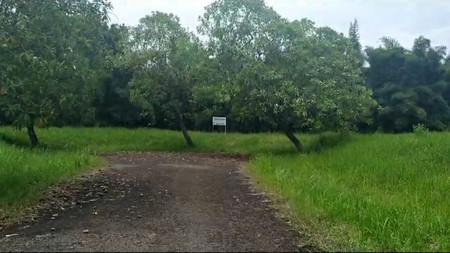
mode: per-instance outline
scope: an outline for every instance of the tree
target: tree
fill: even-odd
[[[115,58],[126,52],[126,43],[129,37],[129,29],[124,25],[119,25],[113,24],[106,30],[104,36],[108,53],[104,60],[106,66],[102,68],[98,87],[96,91],[96,96],[92,106],[95,107],[96,123],[105,126],[116,126],[135,127],[144,125],[145,118],[142,117],[142,109],[130,101],[130,93],[128,84],[133,77],[133,73],[128,69],[124,67],[116,67],[114,63]]]
[[[360,62],[361,68],[364,64],[365,58],[360,41],[359,29],[359,25],[357,19],[354,20],[354,21],[350,23],[349,34],[349,38],[350,42],[353,46],[354,49],[357,53],[360,59]]]
[[[446,54],[445,47],[431,47],[431,40],[421,36],[415,40],[412,50],[405,49],[393,38],[382,38],[383,46],[378,48],[367,48],[367,54],[370,65],[367,82],[373,89],[375,97],[381,106],[376,120],[381,128],[386,131],[399,132],[412,131],[414,125],[423,124],[433,130],[442,130],[448,127],[450,123],[450,108],[446,98],[446,91],[449,87],[444,78],[445,69],[442,65]]]
[[[133,73],[133,78],[130,84],[131,100],[143,108],[147,113],[155,115],[154,111],[159,107],[164,110],[166,118],[176,118],[188,146],[194,146],[186,125],[187,114],[191,109],[191,103],[193,90],[204,55],[200,46],[198,39],[179,24],[179,18],[173,15],[154,11],[151,16],[147,16],[141,19],[139,25],[131,30],[129,48],[123,57],[119,58]]]
[[[402,47],[399,42],[395,39],[390,37],[385,36],[380,39],[382,43],[384,48],[387,49],[402,48]]]
[[[299,151],[303,152],[303,146],[293,133],[298,130],[321,130],[348,127],[359,117],[365,116],[373,102],[370,91],[363,86],[359,65],[359,60],[348,39],[329,28],[316,28],[313,22],[306,20],[290,22],[283,19],[272,9],[266,6],[264,2],[259,0],[219,0],[209,6],[205,14],[201,19],[200,33],[208,38],[208,46],[209,52],[220,67],[218,71],[223,83],[231,87],[227,89],[232,94],[228,96],[239,120],[243,122],[256,117],[264,124],[274,129],[283,131]]]
[[[443,68],[444,73],[442,74],[444,75],[443,79],[443,83],[445,83],[445,85],[443,85],[442,90],[443,97],[447,102],[447,103],[450,107],[450,56],[448,56],[445,61]]]
[[[102,44],[99,30],[103,29],[107,24],[108,18],[107,13],[110,7],[109,3],[103,0],[46,0],[38,1],[20,0],[1,0],[0,5],[0,63],[1,67],[0,80],[0,86],[2,91],[0,95],[0,105],[7,117],[13,120],[14,125],[20,128],[26,127],[32,146],[37,146],[39,141],[34,129],[35,125],[42,126],[48,125],[60,115],[68,113],[80,105],[79,109],[83,109],[82,105],[88,104],[94,89],[95,72],[90,68],[90,64],[95,64],[88,57],[92,52],[96,52]]]
[[[130,71],[124,68],[115,68],[111,70],[110,74],[103,82],[97,91],[96,98],[93,105],[96,109],[96,123],[100,125],[107,126],[136,127],[145,125],[145,119],[142,114],[143,110],[138,106],[134,104],[130,101],[130,90],[128,84],[132,79],[133,75]]]
[[[230,102],[231,98],[236,94],[235,76],[242,70],[243,66],[256,57],[258,53],[256,48],[255,39],[259,37],[264,36],[261,24],[268,25],[276,20],[273,17],[279,18],[278,14],[271,9],[267,9],[257,2],[263,1],[218,1],[208,6],[206,14],[200,19],[201,24],[198,28],[199,33],[204,37],[208,39],[206,46],[209,56],[208,63],[205,67],[208,77],[208,81],[203,85],[196,85],[194,101],[198,112],[196,115],[209,123],[213,114],[228,116],[230,123],[236,122],[235,129],[253,132],[270,129],[261,124],[260,120],[254,117],[245,121],[241,121],[237,120],[239,112]],[[259,16],[241,12],[240,8],[244,8],[260,13],[265,13]],[[208,10],[213,9],[220,8],[220,5],[225,5],[228,9],[226,13],[221,13]]]

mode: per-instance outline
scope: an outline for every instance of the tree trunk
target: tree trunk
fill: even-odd
[[[183,117],[181,113],[177,113],[178,115],[179,120],[179,124],[185,140],[188,146],[193,147],[195,146],[189,134],[184,121]]]
[[[27,130],[31,144],[31,145],[33,148],[38,146],[39,145],[39,141],[34,129],[34,126],[32,125],[27,127]]]
[[[299,153],[304,153],[304,147],[302,143],[301,143],[299,139],[297,139],[297,138],[292,131],[288,130],[286,131],[285,132],[286,136],[288,137],[290,141],[294,144],[296,148]]]

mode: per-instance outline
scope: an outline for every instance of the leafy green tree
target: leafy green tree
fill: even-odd
[[[446,52],[445,47],[431,47],[431,41],[421,36],[417,38],[411,51],[403,48],[398,42],[391,38],[382,38],[383,46],[378,48],[367,48],[367,52],[370,65],[367,81],[374,91],[375,97],[382,107],[377,116],[377,121],[380,127],[386,131],[399,132],[412,131],[414,125],[423,124],[432,130],[442,130],[448,127],[450,122],[450,110],[445,93],[448,88],[448,84],[444,79],[445,69],[442,65]]]
[[[329,28],[318,28],[309,20],[295,21],[291,23],[283,19],[272,9],[266,6],[263,0],[219,0],[208,6],[202,19],[199,29],[202,35],[208,37],[208,45],[209,52],[218,68],[218,76],[222,78],[221,85],[215,85],[216,89],[227,91],[229,100],[238,119],[243,122],[256,118],[273,129],[283,131],[299,151],[303,152],[303,146],[293,133],[298,130],[320,130],[350,127],[353,122],[366,116],[369,108],[374,104],[370,91],[363,86],[358,57],[349,40]]]
[[[132,79],[133,75],[131,72],[123,68],[114,68],[108,77],[103,81],[101,86],[97,90],[96,98],[93,105],[96,109],[96,123],[103,126],[113,126],[130,127],[145,126],[146,120],[142,115],[142,109],[130,101],[130,90],[128,84]]]
[[[349,38],[350,42],[353,46],[354,50],[357,52],[358,56],[360,59],[360,63],[361,67],[363,66],[365,62],[365,58],[364,53],[362,49],[362,46],[360,42],[359,25],[357,19],[354,20],[354,21],[350,23],[349,34]]]
[[[382,43],[384,48],[387,49],[393,49],[398,48],[396,49],[401,49],[403,48],[397,40],[391,37],[390,37],[385,36],[380,39]]]
[[[447,102],[447,103],[450,107],[450,56],[448,56],[445,61],[444,65],[443,66],[443,75],[444,75],[443,79],[443,83],[445,83],[442,88],[442,93],[444,98]]]
[[[114,63],[115,58],[126,52],[126,43],[129,37],[129,31],[127,26],[114,24],[105,30],[104,36],[105,40],[105,47],[107,51],[106,57],[104,57],[103,62],[98,72],[99,78],[99,84],[96,91],[95,99],[92,106],[95,107],[95,116],[96,124],[104,126],[116,126],[135,127],[145,125],[145,118],[142,117],[142,109],[130,102],[130,93],[128,84],[133,77],[133,73],[125,67],[116,67]]]
[[[222,115],[227,116],[230,124],[233,125],[235,130],[251,132],[259,131],[270,128],[265,127],[260,120],[255,117],[243,121],[238,119],[239,110],[230,102],[232,97],[237,93],[235,82],[237,81],[236,76],[241,72],[243,67],[248,62],[252,62],[258,54],[258,46],[255,39],[264,36],[263,26],[268,26],[275,22],[280,18],[276,12],[261,5],[262,1],[217,1],[206,7],[206,12],[200,20],[198,31],[203,38],[207,38],[206,46],[209,56],[208,63],[205,67],[209,81],[195,87],[195,103],[197,111],[196,115],[201,121],[210,123],[212,116]],[[254,15],[250,13],[241,12],[241,9],[252,10],[257,13],[263,13],[263,15]],[[222,13],[215,11],[219,8],[226,8],[226,11]]]
[[[93,93],[96,76],[96,72],[89,67],[96,64],[94,60],[87,57],[92,53],[101,49],[102,44],[99,30],[103,29],[107,24],[108,18],[109,3],[103,0],[44,0],[40,1],[22,0],[1,0],[0,5],[0,63],[1,67],[0,78],[0,105],[6,116],[12,120],[16,127],[26,127],[32,146],[38,145],[39,141],[34,130],[35,125],[44,126],[49,124],[61,115],[82,109],[86,109],[85,105],[89,103]],[[99,55],[98,60],[103,58]]]
[[[133,73],[133,80],[129,83],[132,101],[143,108],[149,114],[155,116],[155,110],[161,108],[165,113],[159,116],[176,119],[188,146],[194,146],[186,125],[186,118],[192,106],[193,87],[197,80],[198,71],[203,61],[204,55],[198,39],[180,25],[179,18],[173,15],[154,11],[151,16],[147,16],[141,19],[139,25],[131,30],[129,49],[119,61],[125,64]]]

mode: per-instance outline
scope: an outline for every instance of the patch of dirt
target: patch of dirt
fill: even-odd
[[[300,238],[288,225],[275,215],[276,211],[269,205],[269,201],[261,193],[253,191],[239,169],[244,161],[243,157],[216,155],[163,153],[116,153],[104,155],[111,165],[106,169],[83,177],[82,183],[74,183],[55,191],[51,200],[41,206],[40,217],[33,223],[16,225],[0,232],[0,251],[196,251],[232,252],[253,251],[297,251],[310,252],[314,249],[297,247]]]

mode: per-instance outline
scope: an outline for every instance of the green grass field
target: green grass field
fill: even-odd
[[[435,133],[392,135],[377,134],[371,135],[350,135],[328,133],[319,135],[298,135],[308,149],[307,155],[297,155],[292,145],[283,134],[229,134],[191,133],[197,148],[187,148],[180,133],[171,131],[142,129],[132,130],[122,129],[72,128],[37,130],[45,147],[37,150],[20,147],[27,144],[27,137],[23,131],[17,131],[10,128],[0,128],[0,210],[8,216],[19,208],[32,204],[49,186],[103,163],[95,154],[111,151],[149,151],[153,150],[240,153],[253,156],[248,166],[254,177],[264,187],[286,202],[295,224],[308,235],[311,241],[324,249],[331,250],[398,251],[450,251],[450,245],[450,160],[450,133]],[[19,145],[15,147],[7,143],[13,141]]]
[[[267,186],[288,201],[299,221],[307,222],[305,226],[318,242],[324,240],[329,244],[332,239],[336,247],[368,251],[450,251],[450,133],[439,133],[420,136],[414,135],[384,135],[354,136],[351,142],[323,152],[300,157],[295,155],[275,156],[260,155],[250,163],[251,171]],[[330,236],[336,238],[324,238]]]

